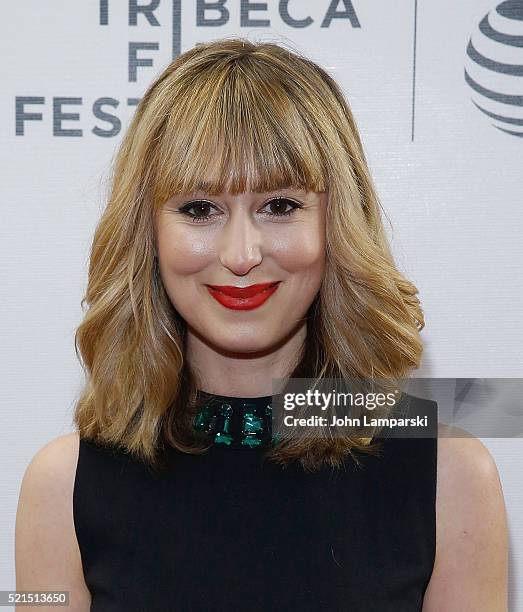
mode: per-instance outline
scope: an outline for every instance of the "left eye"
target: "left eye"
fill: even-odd
[[[295,202],[287,198],[278,197],[270,200],[263,206],[265,207],[276,208],[276,212],[270,212],[271,215],[276,216],[281,216],[288,215],[292,214],[295,210],[301,208],[301,206]],[[292,206],[290,210],[285,210],[288,205]]]
[[[270,209],[262,214],[267,214],[271,217],[283,217],[291,215],[298,209],[303,208],[300,204],[288,198],[282,197],[275,197],[266,202],[262,208],[268,208]],[[178,209],[179,212],[189,217],[192,222],[200,222],[208,220],[214,215],[210,214],[210,210],[216,207],[211,202],[204,200],[195,200]],[[195,209],[195,213],[189,211]],[[290,205],[290,209],[286,208]]]

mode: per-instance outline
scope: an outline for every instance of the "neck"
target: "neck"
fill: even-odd
[[[271,396],[275,392],[273,381],[276,386],[279,380],[285,380],[292,372],[302,357],[306,331],[306,321],[303,321],[290,335],[275,346],[266,349],[247,351],[231,351],[216,346],[206,341],[192,330],[188,329],[186,348],[187,360],[198,381],[198,388],[209,393],[230,397],[250,398]]]

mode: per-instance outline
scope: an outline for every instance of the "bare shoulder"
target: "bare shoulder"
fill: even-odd
[[[438,427],[438,474],[440,478],[440,493],[458,493],[457,487],[467,486],[472,489],[468,493],[473,493],[474,485],[489,486],[494,489],[501,488],[497,467],[493,458],[486,446],[478,439],[462,428],[441,423]],[[457,490],[452,490],[453,486]]]
[[[440,424],[438,433],[437,490],[436,558],[431,579],[425,595],[423,611],[428,612],[445,609],[474,610],[478,612],[505,612],[508,608],[508,535],[506,513],[501,482],[495,461],[485,445],[478,439],[463,429]]]
[[[29,501],[38,495],[40,503],[46,498],[57,495],[61,496],[55,502],[63,501],[71,494],[75,476],[79,449],[79,437],[76,432],[59,436],[47,443],[37,451],[26,468],[22,482],[20,494],[20,501]]]
[[[79,612],[90,609],[90,595],[84,581],[81,558],[74,527],[73,512],[73,492],[79,449],[79,433],[71,433],[57,437],[46,444],[37,451],[26,468],[21,484],[16,517],[15,542],[16,590],[65,590],[70,592],[70,609]],[[24,610],[34,609],[25,606]]]
[[[74,473],[77,461],[79,446],[79,436],[77,432],[61,435],[47,443],[36,452],[29,464],[23,478],[33,476],[37,474],[43,469],[50,467],[58,467],[59,473],[54,476],[63,477],[74,477]]]

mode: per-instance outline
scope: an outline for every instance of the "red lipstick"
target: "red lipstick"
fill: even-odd
[[[238,310],[248,310],[256,308],[263,304],[276,290],[279,285],[279,281],[271,283],[264,283],[252,285],[245,287],[207,285],[209,292],[219,303],[228,308]]]

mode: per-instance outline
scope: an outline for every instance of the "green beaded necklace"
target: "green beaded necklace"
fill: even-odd
[[[204,405],[198,412],[194,420],[194,428],[199,431],[209,436],[215,445],[224,447],[249,449],[269,446],[272,442],[272,396],[268,396],[253,398],[242,398],[212,394],[204,391],[198,391],[198,398],[204,400]]]

